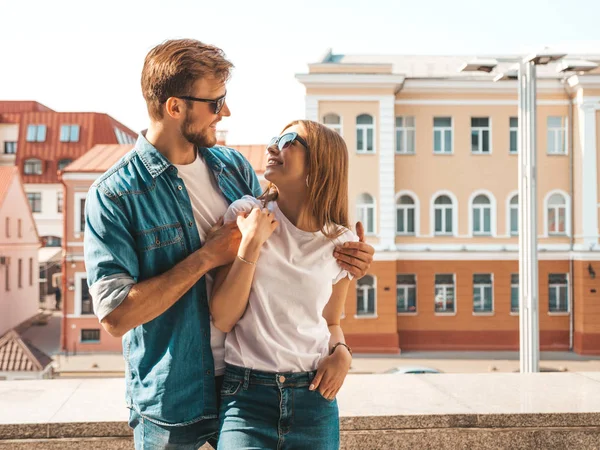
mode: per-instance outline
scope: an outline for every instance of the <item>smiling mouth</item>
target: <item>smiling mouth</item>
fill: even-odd
[[[276,160],[270,159],[267,162],[267,167],[272,166],[277,166],[282,165],[282,163]]]

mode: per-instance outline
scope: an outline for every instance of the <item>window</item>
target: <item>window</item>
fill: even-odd
[[[357,204],[357,220],[362,222],[365,228],[365,232],[369,234],[375,234],[375,202],[373,198],[370,194],[364,193],[358,197]]]
[[[336,114],[330,113],[331,114],[326,114],[323,118],[323,124],[340,134],[341,136],[342,132],[341,118],[340,116]]]
[[[511,313],[519,313],[519,274],[511,274]]]
[[[557,193],[552,195],[548,200],[547,205],[548,235],[566,235],[566,201],[563,195]]]
[[[492,274],[473,274],[473,313],[489,313],[493,312],[493,293]]]
[[[5,291],[10,291],[10,260],[7,260],[5,264]]]
[[[22,236],[22,219],[18,219],[18,237],[21,238]]]
[[[511,117],[509,120],[509,141],[510,143],[509,152],[514,154],[518,153],[518,117]]]
[[[558,116],[549,116],[547,119],[547,138],[548,142],[547,144],[548,148],[547,150],[548,154],[566,154],[567,143],[566,140],[567,139],[566,124],[567,118]]]
[[[28,200],[30,205],[30,208],[33,213],[39,213],[42,211],[41,204],[41,193],[27,193]]]
[[[82,329],[81,332],[81,343],[95,343],[100,342],[100,330],[98,329]]]
[[[62,171],[67,166],[72,162],[72,159],[60,159],[58,163],[58,170]]]
[[[446,195],[441,195],[435,199],[434,205],[435,225],[435,235],[448,235],[453,233],[453,207],[452,200]]]
[[[19,289],[22,288],[22,260],[20,257],[18,260],[17,271],[18,269],[18,278],[17,276],[18,287]]]
[[[569,311],[568,290],[568,274],[549,274],[549,312],[554,313],[565,313]]]
[[[357,116],[356,123],[357,149],[357,153],[375,153],[374,142],[374,131],[373,118],[371,115],[364,114]]]
[[[476,196],[473,201],[472,208],[473,217],[472,230],[474,235],[491,235],[491,229],[492,209],[490,199],[485,195],[481,194]]]
[[[453,274],[435,274],[435,313],[453,313],[456,311],[455,306],[455,280]]]
[[[375,278],[370,275],[366,275],[357,281],[357,316],[375,316],[375,301],[376,295]]]
[[[5,229],[6,237],[9,238],[10,238],[10,218],[8,217],[6,217],[5,221],[5,225],[6,231]]]
[[[452,124],[452,117],[438,117],[434,119],[434,153],[444,154],[445,153],[452,153],[452,143],[453,139]]]
[[[43,246],[48,247],[60,247],[62,241],[60,237],[52,236],[44,236],[42,239],[45,245]]]
[[[63,211],[64,202],[64,198],[63,196],[64,194],[62,190],[59,190],[57,193],[57,213],[62,213]]]
[[[397,313],[416,313],[416,279],[415,275],[399,275],[397,277]]]
[[[42,175],[43,171],[42,166],[42,162],[40,159],[32,158],[33,159],[29,159],[25,160],[24,165],[24,174],[29,175]]]
[[[17,142],[11,141],[5,141],[4,144],[4,153],[7,154],[16,154],[17,146]]]
[[[80,278],[81,306],[81,314],[93,314],[93,310],[92,299],[89,290],[87,282],[87,278]]]
[[[60,142],[79,142],[79,137],[80,125],[62,125],[60,135]]]
[[[518,195],[514,195],[511,199],[509,205],[510,229],[510,234],[514,236],[518,235],[519,217],[519,212]]]
[[[46,125],[28,125],[26,140],[28,142],[44,142],[46,139]]]
[[[396,223],[397,227],[396,230],[397,234],[410,235],[415,234],[415,202],[409,195],[402,195],[397,201],[396,207],[397,217]]]
[[[76,192],[74,195],[74,233],[77,235],[84,232],[85,228],[85,207],[86,193],[82,192]]]
[[[29,258],[29,286],[33,286],[33,258]]]
[[[116,136],[118,144],[131,144],[135,143],[135,138],[131,136],[117,127],[114,127],[115,136]]]
[[[415,116],[401,116],[396,118],[396,153],[403,154],[415,154]]]
[[[490,153],[490,131],[489,118],[471,118],[471,149],[473,153],[480,154]]]

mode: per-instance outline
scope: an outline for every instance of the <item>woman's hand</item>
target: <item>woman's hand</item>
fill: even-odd
[[[275,220],[272,212],[265,208],[261,209],[255,208],[245,217],[241,215],[237,217],[237,224],[242,236],[242,240],[256,244],[261,246],[268,239],[279,223]]]
[[[342,346],[338,346],[333,354],[323,359],[318,368],[317,373],[308,390],[313,390],[318,389],[321,395],[328,400],[333,400],[342,386],[346,376],[350,368],[352,357],[346,348]]]

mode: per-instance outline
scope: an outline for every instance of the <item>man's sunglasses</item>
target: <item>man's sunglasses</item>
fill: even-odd
[[[301,137],[295,132],[284,133],[282,136],[272,138],[267,147],[267,148],[271,148],[271,147],[276,145],[280,151],[281,151],[289,147],[296,141],[300,142],[308,150],[308,144],[305,139]]]
[[[177,98],[185,100],[200,102],[213,104],[213,114],[219,114],[223,107],[225,103],[226,97],[226,92],[224,95],[216,99],[206,99],[198,98],[190,96],[178,96]]]

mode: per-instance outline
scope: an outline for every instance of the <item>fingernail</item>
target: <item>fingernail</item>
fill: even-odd
[[[309,390],[311,390],[311,391],[315,389],[314,384],[312,384],[309,386]]]

